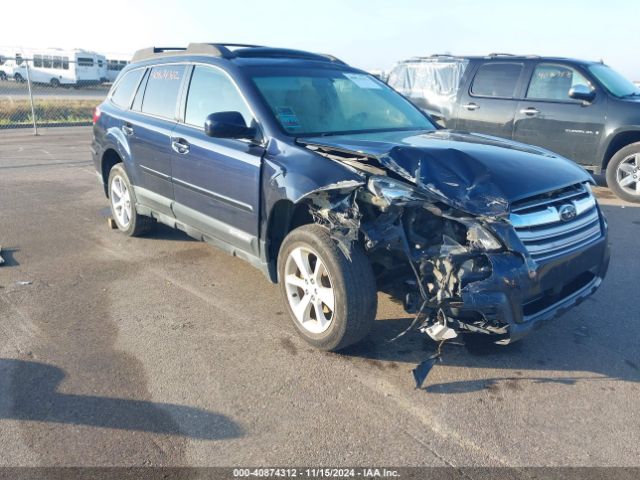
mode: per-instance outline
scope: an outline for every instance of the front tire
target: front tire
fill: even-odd
[[[108,181],[108,191],[112,216],[119,230],[129,236],[139,236],[150,231],[156,221],[149,217],[138,214],[135,208],[136,203],[135,194],[130,181],[122,163],[118,163],[111,168]]]
[[[633,203],[640,203],[640,141],[629,145],[619,150],[611,159],[606,170],[606,178],[609,188],[620,198]]]
[[[55,78],[54,78],[50,80],[50,86],[53,88],[59,88],[60,86],[61,85],[59,80]]]
[[[327,351],[336,351],[358,342],[366,336],[374,321],[377,308],[377,293],[373,272],[367,257],[357,244],[352,247],[349,260],[330,236],[327,228],[314,224],[300,227],[290,232],[284,240],[278,256],[278,276],[283,296],[295,328],[305,341],[319,349]]]

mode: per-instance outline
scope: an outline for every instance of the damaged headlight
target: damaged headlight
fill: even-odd
[[[417,198],[415,190],[412,186],[396,180],[387,177],[375,176],[369,177],[368,185],[368,189],[374,196],[379,197],[385,200],[388,206],[397,201],[407,201]]]
[[[466,222],[468,228],[467,233],[467,239],[470,245],[478,250],[491,251],[501,250],[502,245],[488,229],[477,223]]]

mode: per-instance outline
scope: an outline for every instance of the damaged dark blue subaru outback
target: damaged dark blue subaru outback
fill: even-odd
[[[261,269],[271,281],[279,283],[295,328],[312,346],[335,351],[363,339],[376,317],[377,291],[386,292],[417,316],[414,326],[439,341],[469,332],[502,344],[517,340],[537,326],[577,305],[598,288],[608,268],[607,224],[591,191],[591,177],[574,163],[542,149],[484,135],[440,129],[423,113],[381,81],[330,56],[285,49],[225,44],[192,44],[182,49],[147,49],[137,52],[94,115],[93,159],[118,228],[128,236],[142,235],[158,221],[215,245]]]

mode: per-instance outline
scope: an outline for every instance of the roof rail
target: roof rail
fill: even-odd
[[[241,57],[270,57],[275,58],[279,57],[329,61],[345,65],[344,62],[331,55],[319,54],[293,49],[275,48],[256,45],[231,43],[191,43],[185,48],[168,48],[152,47],[136,51],[131,62],[135,62],[157,57],[177,55],[209,55],[227,59]],[[235,50],[230,50],[233,48],[238,48]]]
[[[254,48],[259,46],[255,45],[228,43],[191,43],[186,47],[150,47],[136,51],[132,58],[132,62],[140,61],[161,56],[188,54],[197,54],[210,55],[225,58],[231,58],[235,55],[228,47],[233,47]]]
[[[292,58],[314,60],[328,61],[343,64],[345,63],[331,55],[319,54],[298,50],[292,49],[265,47],[256,47],[254,48],[240,49],[233,52],[236,57],[251,58]]]
[[[504,56],[513,57],[517,55],[515,55],[510,53],[498,52],[492,52],[487,55],[489,57],[493,57]]]

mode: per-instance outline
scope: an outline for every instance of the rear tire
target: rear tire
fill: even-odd
[[[19,73],[17,73],[14,75],[14,79],[16,83],[24,83],[25,80],[24,79]]]
[[[54,78],[50,80],[50,84],[52,88],[59,88],[60,86],[61,85],[59,80],[55,78]]]
[[[278,258],[278,276],[285,303],[295,327],[302,338],[316,348],[327,351],[340,350],[363,339],[371,329],[377,309],[377,290],[371,265],[361,248],[354,243],[349,260],[331,237],[327,228],[313,224],[300,227],[289,233],[282,243]]]
[[[122,163],[118,163],[111,168],[108,181],[108,191],[112,216],[119,230],[129,236],[139,236],[144,234],[151,230],[155,223],[154,219],[150,217],[138,214],[135,208],[136,202],[134,190]]]
[[[7,76],[5,72],[0,72],[0,81],[7,81]]]
[[[627,201],[635,203],[640,203],[640,141],[629,145],[619,150],[611,159],[606,170],[606,176],[607,184],[612,191],[620,198]]]

